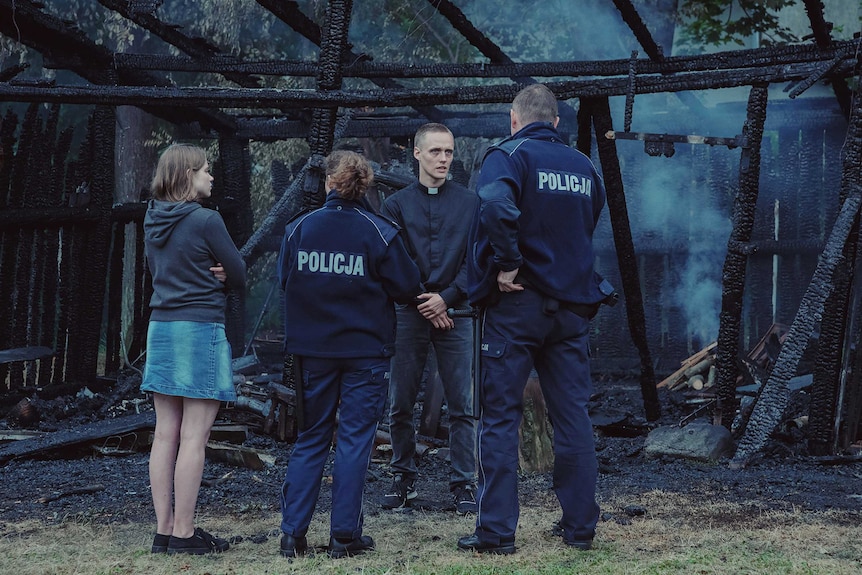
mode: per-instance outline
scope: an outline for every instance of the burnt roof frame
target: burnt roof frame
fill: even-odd
[[[818,72],[805,67],[786,73],[774,67],[780,64],[791,66],[807,62],[838,61],[825,77],[836,86],[854,73],[856,41],[832,41],[819,2],[805,0],[817,45],[796,45],[722,52],[707,55],[665,58],[630,0],[612,0],[650,58],[636,59],[637,85],[632,87],[626,76],[633,61],[515,63],[473,26],[450,0],[427,0],[478,50],[492,61],[487,64],[421,66],[370,63],[367,56],[354,53],[351,46],[343,58],[343,77],[369,78],[384,90],[352,90],[322,94],[281,90],[281,99],[264,89],[186,88],[171,86],[167,80],[142,72],[156,69],[218,72],[241,85],[257,83],[254,74],[264,75],[273,62],[248,62],[218,53],[218,48],[200,38],[179,33],[178,27],[161,22],[156,16],[135,11],[131,3],[120,0],[98,0],[101,4],[154,33],[158,37],[190,54],[191,59],[112,53],[90,41],[74,24],[46,14],[34,0],[0,0],[0,15],[5,10],[16,17],[14,32],[8,17],[0,32],[13,37],[21,31],[22,15],[33,20],[35,34],[27,34],[27,45],[44,55],[49,66],[70,70],[97,85],[118,84],[129,88],[125,96],[112,86],[109,100],[86,96],[87,88],[55,86],[20,87],[13,80],[0,84],[0,98],[16,101],[52,101],[70,103],[134,104],[138,94],[145,100],[136,104],[175,124],[188,123],[190,114],[158,106],[157,100],[175,106],[198,108],[190,115],[206,129],[236,131],[236,119],[229,114],[202,110],[225,102],[251,109],[279,108],[283,113],[312,106],[337,107],[381,106],[414,107],[430,121],[439,121],[448,116],[431,104],[507,103],[520,84],[533,82],[532,77],[597,76],[601,79],[548,82],[560,99],[710,89],[789,81],[802,81]],[[392,77],[510,77],[516,85],[458,88],[472,95],[466,98],[451,97],[451,90],[429,97],[428,90],[405,90]],[[295,1],[255,0],[259,4],[319,47],[323,36],[319,26],[302,13]],[[296,62],[273,66],[273,73],[291,72],[295,75],[312,75],[320,64],[313,62]],[[725,69],[732,75],[750,67],[762,70],[738,82],[694,73]],[[244,132],[254,138],[253,125],[245,121]]]

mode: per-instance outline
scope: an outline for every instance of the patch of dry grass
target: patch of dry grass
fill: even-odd
[[[577,573],[589,575],[628,574],[814,574],[849,575],[862,572],[862,528],[854,511],[809,512],[796,508],[764,509],[757,503],[734,503],[718,499],[653,490],[622,501],[602,501],[603,508],[621,516],[621,507],[634,504],[644,507],[647,513],[624,524],[611,520],[600,523],[594,550],[587,553],[569,549],[548,532],[558,513],[552,500],[523,507],[518,535],[518,554],[504,557],[474,555],[456,550],[456,537],[472,532],[473,518],[444,513],[376,513],[366,519],[366,532],[376,539],[377,551],[345,560],[330,560],[322,551],[311,557],[288,561],[278,555],[278,515],[222,517],[201,517],[201,525],[215,533],[241,535],[244,539],[224,554],[201,557],[150,555],[151,525],[97,525],[80,520],[47,526],[36,521],[0,524],[0,573],[20,575],[175,575],[244,575],[304,573],[339,574],[466,574]],[[328,539],[328,516],[316,515],[308,537],[311,545],[323,545]],[[264,533],[271,535],[264,543],[253,543],[249,538]]]

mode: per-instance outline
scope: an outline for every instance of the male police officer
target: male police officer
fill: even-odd
[[[472,411],[473,391],[471,383],[472,330],[469,318],[450,319],[446,310],[466,303],[466,268],[465,255],[470,222],[479,200],[475,193],[447,178],[454,153],[454,136],[445,125],[430,122],[418,128],[414,140],[414,155],[419,165],[418,180],[387,198],[380,211],[399,224],[409,253],[418,266],[427,292],[420,295],[418,305],[401,305],[397,310],[396,354],[393,358],[390,388],[390,432],[393,450],[391,468],[395,475],[391,489],[383,498],[382,507],[389,509],[405,508],[416,495],[415,434],[413,415],[430,344],[434,349],[448,410],[451,470],[449,483],[457,513],[475,512],[476,424]]]
[[[600,509],[595,500],[597,464],[591,423],[586,409],[591,392],[588,343],[589,319],[613,289],[594,272],[593,231],[606,198],[603,182],[588,157],[565,145],[555,128],[558,122],[556,97],[545,85],[535,84],[524,88],[514,99],[510,113],[512,136],[487,151],[476,188],[482,203],[471,228],[470,286],[468,295],[471,303],[485,306],[481,372],[482,409],[479,433],[478,513],[474,533],[458,540],[459,549],[501,554],[513,553],[519,511],[517,487],[518,451],[523,392],[532,366],[537,370],[553,427],[555,456],[553,487],[563,510],[560,525],[565,543],[581,549],[590,549]]]

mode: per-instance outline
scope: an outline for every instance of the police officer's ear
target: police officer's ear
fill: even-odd
[[[560,118],[559,115],[557,115],[553,123],[554,128],[557,128]]]

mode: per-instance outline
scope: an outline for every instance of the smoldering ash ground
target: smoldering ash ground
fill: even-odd
[[[742,503],[754,515],[767,510],[843,510],[862,520],[862,464],[851,458],[820,459],[807,456],[804,427],[775,434],[766,449],[742,470],[730,470],[726,460],[713,463],[646,457],[643,448],[648,428],[657,425],[676,425],[695,408],[682,402],[672,391],[660,390],[663,412],[661,420],[648,425],[643,421],[639,385],[634,380],[598,380],[591,410],[606,420],[622,421],[623,434],[596,432],[600,472],[598,486],[600,502],[615,502],[602,508],[602,521],[629,522],[649,510],[634,504],[641,494],[657,490]],[[20,524],[33,520],[49,525],[82,519],[97,524],[138,523],[155,524],[148,484],[148,453],[108,456],[86,444],[30,458],[13,459],[0,468],[0,535],[16,534]],[[256,470],[207,461],[198,509],[209,517],[248,513],[277,514],[282,479],[292,445],[251,433],[245,444],[272,455],[275,463]],[[35,428],[45,431],[60,431],[139,409],[152,409],[138,389],[139,379],[135,373],[120,376],[111,393],[60,397],[49,401],[33,400],[41,418]],[[420,477],[417,507],[431,512],[454,513],[454,508],[447,484],[448,470],[444,440],[437,440],[419,460]],[[368,472],[366,490],[366,513],[384,521],[388,512],[380,509],[379,501],[391,481],[386,448],[379,446]],[[520,490],[523,506],[546,504],[553,499],[550,472],[521,475]],[[326,469],[318,507],[320,514],[330,510],[331,457]],[[805,400],[798,393],[789,411],[788,419],[804,414]],[[279,534],[276,521],[269,532],[254,536],[262,541]],[[0,422],[0,428],[16,428],[8,418]]]

